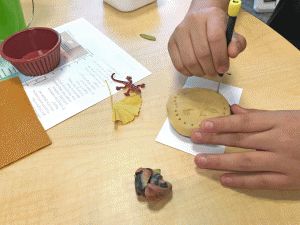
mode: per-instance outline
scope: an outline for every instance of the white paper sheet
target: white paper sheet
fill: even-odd
[[[148,70],[84,19],[79,19],[54,29],[60,33],[63,39],[61,51],[62,53],[60,66],[53,71],[45,75],[33,78],[21,74],[17,74],[21,80],[25,90],[41,123],[46,130],[108,97],[109,93],[105,80],[107,80],[113,95],[116,91],[116,86],[124,86],[111,80],[111,74],[116,73],[115,78],[126,81],[126,76],[131,76],[134,83],[142,79],[151,74]]]
[[[185,152],[189,153],[193,155],[197,155],[198,153],[215,154],[222,154],[225,150],[225,146],[219,145],[196,144],[189,138],[178,134],[172,126],[167,118],[163,126],[156,139],[156,141],[169,146]],[[240,88],[224,84],[220,84],[220,88],[219,92],[226,98],[230,105],[234,104],[238,104],[242,93],[242,89]],[[207,88],[217,90],[218,82],[208,80],[203,78],[195,77],[189,77],[185,83],[184,87],[189,88],[199,87],[203,88]]]

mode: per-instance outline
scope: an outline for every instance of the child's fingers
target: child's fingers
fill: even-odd
[[[210,49],[208,44],[206,31],[207,27],[206,23],[202,23],[198,22],[200,23],[195,25],[196,27],[190,31],[191,33],[191,39],[193,47],[194,52],[201,69],[201,73],[199,74],[195,74],[193,75],[198,76],[200,77],[206,75],[216,75],[217,73],[214,67]]]
[[[183,31],[178,33],[176,36],[176,41],[181,59],[182,62],[189,72],[195,76],[204,76],[205,74],[197,57],[195,54],[195,52],[191,37],[191,35],[186,32]]]
[[[228,47],[228,53],[229,57],[234,58],[236,58],[240,53],[244,51],[247,45],[247,43],[245,37],[235,32],[234,31],[232,39]]]
[[[222,74],[226,72],[229,68],[229,61],[227,45],[225,32],[226,28],[226,26],[223,21],[224,21],[225,14],[224,17],[220,16],[216,16],[212,18],[210,18],[207,22],[207,38],[208,42],[211,52],[213,64],[217,71]]]
[[[214,133],[200,132],[196,132],[197,130],[196,128],[194,131],[193,129],[191,136],[191,140],[196,143],[206,144],[223,145],[227,146],[244,148],[249,149],[258,149],[271,150],[272,143],[277,140],[272,140],[275,138],[270,138],[270,134],[272,134],[267,132],[269,131],[263,132],[241,133]]]
[[[278,156],[278,155],[271,152],[261,151],[256,151],[254,152],[235,153],[223,154],[198,154],[194,160],[197,166],[201,168],[218,170],[233,171],[272,171],[279,172],[283,169],[277,164],[280,164],[282,160]]]
[[[234,188],[247,189],[289,189],[290,185],[288,176],[283,174],[272,172],[257,172],[259,173],[243,174],[225,174],[221,176],[221,181],[222,185]]]
[[[273,118],[269,115],[265,113],[244,113],[242,114],[236,114],[228,116],[220,117],[213,118],[207,119],[201,122],[200,127],[197,131],[201,132],[218,133],[230,133],[237,132],[244,133],[255,132],[259,132],[269,130],[273,128],[276,124],[278,118]]]
[[[179,49],[176,42],[172,37],[168,44],[168,48],[169,54],[173,64],[177,71],[184,75],[189,77],[194,75],[186,68],[181,59],[181,58],[180,54]]]
[[[234,114],[243,114],[252,113],[267,112],[267,110],[263,110],[253,109],[244,108],[236,104],[232,104],[234,105],[231,105],[231,112]]]

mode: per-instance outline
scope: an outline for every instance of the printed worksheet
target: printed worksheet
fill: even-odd
[[[111,76],[115,72],[114,78],[125,81],[127,76],[131,76],[134,84],[152,73],[93,26],[84,19],[79,19],[54,29],[60,33],[62,38],[61,51],[61,61],[59,66],[53,71],[42,76],[35,77],[25,76],[21,74],[8,64],[1,71],[1,77],[10,76],[18,76],[20,79],[26,92],[37,115],[43,126],[46,130],[54,126],[72,116],[110,96],[105,80],[107,81],[113,94],[116,93],[116,87],[121,85],[112,81]]]

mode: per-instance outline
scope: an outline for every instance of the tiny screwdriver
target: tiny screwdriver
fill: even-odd
[[[228,15],[229,17],[226,32],[227,47],[228,47],[231,41],[233,33],[236,20],[238,14],[240,10],[242,2],[240,1],[242,0],[231,0],[228,7]],[[219,92],[221,78],[223,77],[223,74],[219,74],[219,81],[217,89],[217,92]]]

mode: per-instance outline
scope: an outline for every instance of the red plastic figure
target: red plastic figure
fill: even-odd
[[[130,90],[135,91],[139,93],[141,93],[141,89],[139,88],[144,88],[145,86],[145,84],[144,83],[140,85],[134,85],[132,82],[132,77],[128,76],[126,78],[128,81],[129,82],[118,80],[113,77],[115,73],[114,72],[111,76],[112,80],[116,82],[121,83],[125,85],[124,87],[116,87],[116,90],[120,90],[123,89],[128,88],[128,90],[125,94],[125,96],[129,96],[130,94],[129,95]]]

